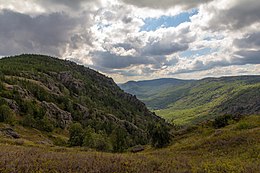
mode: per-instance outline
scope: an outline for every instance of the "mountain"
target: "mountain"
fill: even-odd
[[[148,145],[141,146],[136,144],[154,144],[159,145],[163,141],[167,141],[166,129],[171,126],[149,111],[142,102],[135,97],[124,92],[109,78],[95,71],[72,62],[41,55],[22,55],[0,59],[0,172],[41,172],[105,172],[109,173],[118,172],[191,172],[259,172],[259,134],[259,115],[243,116],[230,116],[229,113],[240,114],[253,114],[259,112],[259,76],[250,76],[215,78],[211,78],[195,81],[186,81],[175,79],[166,79],[143,83],[148,88],[150,84],[154,90],[159,89],[160,93],[153,92],[152,97],[156,98],[163,94],[169,97],[160,97],[166,100],[161,103],[162,110],[171,113],[171,118],[174,111],[186,113],[192,117],[188,124],[202,121],[205,117],[213,120],[181,128],[177,126],[171,133],[175,138],[164,148],[160,149],[152,148]],[[127,151],[123,154],[104,152],[99,151]],[[211,110],[203,117],[198,111]],[[133,84],[138,83],[138,87],[142,87],[139,82],[129,82]],[[176,97],[171,104],[171,95]],[[211,112],[222,116],[214,117]],[[163,84],[166,89],[160,89]],[[81,147],[66,147],[68,146],[83,146]]]
[[[165,98],[162,102],[158,96],[158,93],[162,93],[167,90],[171,88],[180,86],[184,85],[193,81],[194,80],[185,80],[170,78],[163,78],[159,79],[141,81],[130,81],[126,83],[118,85],[125,91],[132,94],[137,96],[140,100],[144,101],[149,108],[154,109],[160,109],[163,105],[167,104]]]
[[[0,121],[8,124],[37,129],[44,132],[52,133],[58,133],[54,138],[60,135],[62,139],[69,137],[67,136],[69,130],[78,135],[72,136],[69,141],[72,145],[93,145],[97,148],[108,150],[112,148],[116,151],[120,151],[128,147],[140,144],[148,144],[150,137],[147,130],[149,125],[159,123],[167,125],[164,121],[146,108],[145,104],[140,101],[134,96],[125,92],[118,87],[113,80],[93,70],[69,61],[62,60],[48,56],[38,55],[30,55],[29,54],[4,58],[0,59]],[[87,143],[90,141],[95,141],[96,138],[97,143]],[[88,134],[89,139],[83,135]]]
[[[131,92],[136,90],[139,91],[144,90],[150,86],[140,84],[143,82],[136,82],[140,85],[135,85],[136,88],[131,86],[134,86],[127,83],[120,86],[127,92],[137,95],[136,96],[146,103],[149,108],[154,110],[159,115],[176,124],[183,125],[198,123],[215,117],[221,115],[229,114],[234,115],[243,115],[260,114],[260,76],[230,76],[232,77],[208,78],[191,81],[184,81],[183,83],[170,86],[159,90],[146,98],[137,92]],[[160,84],[158,84],[156,88],[160,88]],[[151,87],[156,86],[153,83]]]

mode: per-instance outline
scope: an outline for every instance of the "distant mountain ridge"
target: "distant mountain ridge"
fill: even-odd
[[[150,109],[155,110],[156,113],[169,120],[178,124],[185,124],[196,123],[224,114],[239,114],[243,115],[256,114],[260,114],[260,75],[249,75],[247,76],[235,76],[215,78],[207,78],[199,80],[183,80],[173,79],[168,81],[173,81],[169,86],[155,82],[161,80],[141,81],[137,82],[134,86],[127,83],[119,86],[125,91],[135,95],[147,105]],[[177,81],[175,84],[174,81]]]
[[[193,81],[194,80],[184,80],[172,78],[162,78],[160,79],[149,80],[139,81],[130,81],[119,85],[123,90],[127,92],[137,96],[138,98],[142,100],[146,103],[148,107],[153,108],[155,108],[154,107],[150,105],[148,100],[153,100],[153,97],[157,95],[159,93],[169,88],[183,85]]]

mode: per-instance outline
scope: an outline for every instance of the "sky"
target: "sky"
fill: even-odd
[[[96,70],[112,78],[118,83],[134,80],[145,80],[159,78],[167,78],[198,79],[208,77],[214,77],[236,75],[256,75],[260,73],[260,0],[146,0],[27,0],[19,1],[15,0],[0,0],[0,57],[26,53],[45,54],[73,61]]]

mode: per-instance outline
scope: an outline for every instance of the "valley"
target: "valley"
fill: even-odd
[[[156,80],[135,82],[130,82],[120,85],[121,88],[127,92],[135,95],[147,105],[152,110],[162,117],[168,120],[168,121],[177,125],[188,125],[195,124],[212,119],[220,115],[228,114],[235,115],[239,114],[243,115],[260,114],[260,76],[236,76],[232,77],[208,78],[197,80],[163,79],[166,82],[160,87],[155,86],[160,84],[160,80]]]
[[[238,76],[232,77],[210,78],[199,80],[161,79],[137,82],[132,81],[118,86],[112,79],[91,69],[72,62],[42,55],[23,54],[18,56],[8,57],[0,59],[0,172],[6,173],[15,172],[103,172],[111,173],[118,172],[146,173],[155,172],[175,173],[190,172],[257,172],[260,167],[260,137],[260,76]]]

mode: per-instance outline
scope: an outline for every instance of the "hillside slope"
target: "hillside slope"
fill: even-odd
[[[191,81],[175,86],[169,87],[166,89],[160,91],[153,95],[152,99],[143,99],[137,95],[137,97],[144,101],[148,105],[150,109],[156,110],[156,113],[161,116],[176,124],[183,125],[198,123],[215,117],[219,115],[227,114],[238,115],[243,115],[260,114],[260,76],[236,76],[234,77],[206,78],[201,80]],[[131,92],[131,90],[124,90],[127,92]]]
[[[116,172],[146,173],[164,173],[207,172],[218,173],[222,172],[247,173],[258,173],[260,166],[260,152],[259,148],[260,138],[260,120],[259,116],[249,116],[244,118],[225,127],[217,129],[212,128],[210,125],[196,126],[198,127],[182,132],[176,132],[174,141],[169,147],[157,150],[149,148],[142,152],[137,154],[129,153],[117,154],[88,151],[83,151],[77,148],[43,147],[29,147],[25,144],[21,144],[14,140],[4,144],[0,142],[0,172],[35,172],[35,170],[40,170],[40,172],[60,172],[65,173],[70,172],[101,172],[112,173]]]
[[[172,88],[178,87],[192,82],[194,80],[183,80],[171,78],[163,78],[159,79],[150,80],[142,81],[130,81],[126,83],[122,84],[119,84],[120,88],[127,92],[137,96],[137,98],[145,102],[148,108],[155,109],[159,109],[165,105],[174,101],[170,99],[168,100],[165,99],[165,97],[168,97],[163,95],[163,93],[167,91]],[[159,98],[158,93],[162,93],[162,94]],[[174,99],[174,96],[170,98]]]
[[[18,56],[10,57],[0,59],[0,121],[10,124],[14,124],[35,128],[39,130],[48,132],[59,131],[65,135],[72,123],[80,123],[79,128],[87,129],[95,134],[94,137],[108,143],[113,140],[114,143],[123,142],[121,148],[116,148],[119,150],[135,145],[148,143],[150,138],[147,132],[148,125],[155,122],[165,123],[162,119],[149,111],[144,104],[135,97],[122,91],[114,82],[113,80],[95,71],[72,62],[46,56],[38,55],[22,55]]]

